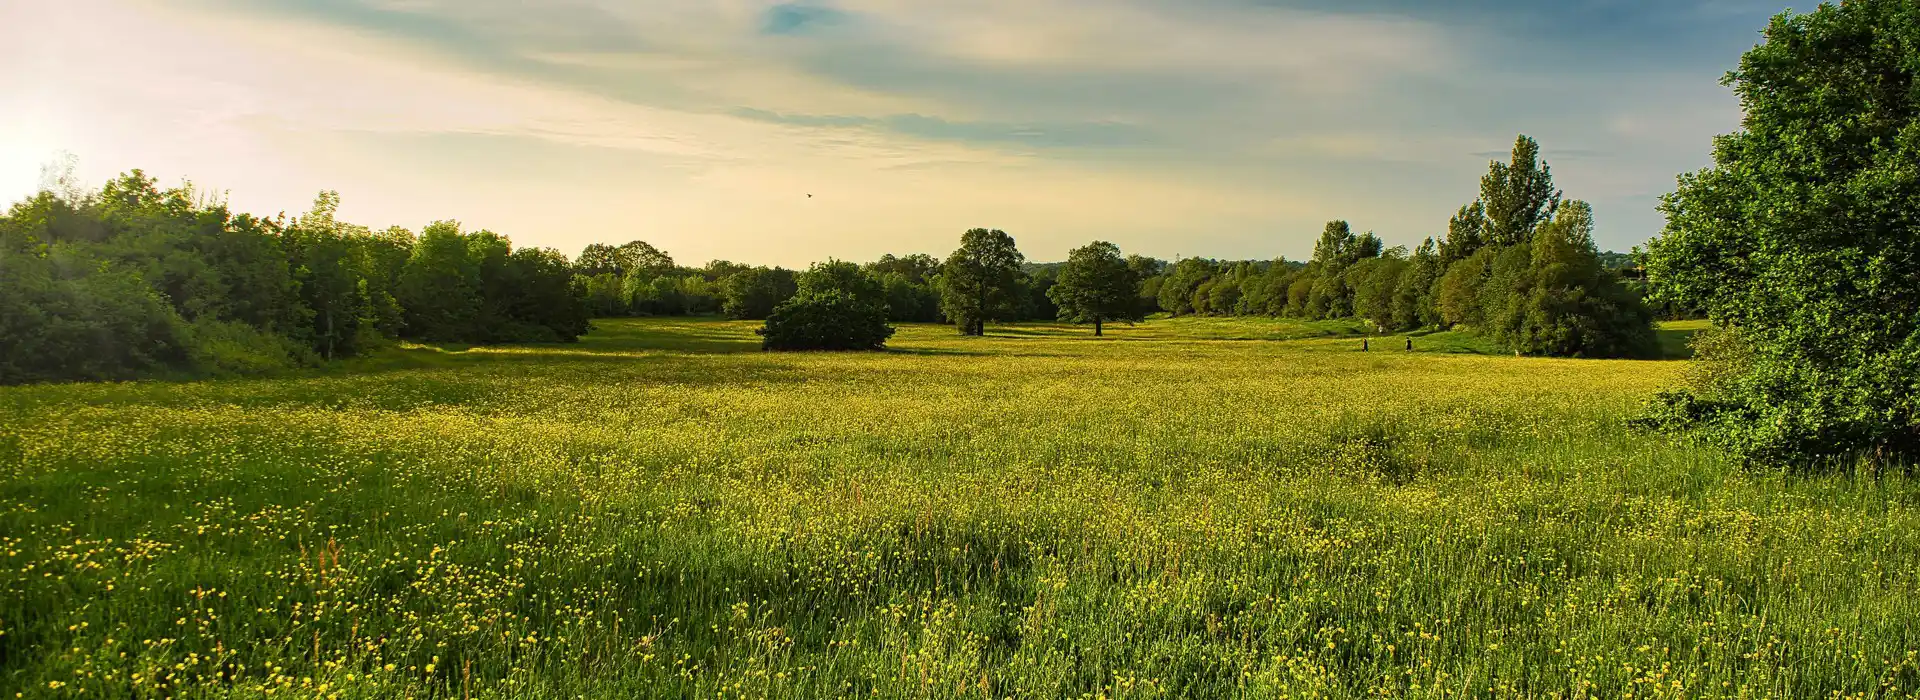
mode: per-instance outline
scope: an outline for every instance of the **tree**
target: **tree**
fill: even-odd
[[[643,241],[635,240],[618,247],[615,251],[619,271],[625,274],[642,274],[650,276],[671,273],[675,267],[674,258]]]
[[[963,234],[960,247],[944,263],[941,274],[942,312],[967,335],[984,335],[985,321],[1004,319],[1018,312],[1019,296],[1018,274],[1024,259],[1011,236],[1002,231],[977,228]]]
[[[1490,274],[1500,249],[1493,247],[1483,247],[1472,255],[1449,266],[1436,284],[1434,292],[1436,311],[1443,327],[1483,325],[1484,317],[1481,303],[1481,287]]]
[[[1313,262],[1317,264],[1318,274],[1308,300],[1306,313],[1309,318],[1339,318],[1353,315],[1354,292],[1345,273],[1349,267],[1364,259],[1378,257],[1383,251],[1384,243],[1371,232],[1360,235],[1354,234],[1348,222],[1337,220],[1328,223],[1315,247]]]
[[[1554,189],[1550,168],[1539,156],[1540,145],[1532,138],[1520,134],[1516,139],[1509,163],[1492,162],[1481,184],[1481,199],[1485,212],[1484,242],[1491,245],[1511,246],[1528,242],[1539,225],[1547,220],[1559,206],[1561,193]]]
[[[1348,270],[1349,284],[1354,290],[1354,312],[1357,317],[1367,320],[1377,329],[1388,332],[1409,329],[1396,320],[1396,298],[1403,278],[1408,272],[1409,264],[1404,257],[1404,248],[1395,248],[1396,254],[1361,261]]]
[[[764,319],[778,306],[797,293],[798,287],[794,271],[782,268],[758,267],[734,273],[722,281],[720,288],[722,303],[722,313],[732,319]]]
[[[1103,335],[1103,323],[1110,321],[1140,321],[1145,313],[1138,302],[1139,277],[1135,267],[1122,257],[1118,247],[1109,242],[1097,241],[1071,251],[1048,295],[1058,309],[1060,319],[1076,323],[1093,323],[1096,337]]]
[[[1128,266],[1140,281],[1140,286],[1137,292],[1137,302],[1143,315],[1161,310],[1158,303],[1158,296],[1163,274],[1167,265],[1165,261],[1136,254],[1130,254],[1127,259]]]
[[[928,254],[915,254],[899,257],[886,253],[881,258],[862,267],[869,273],[882,278],[890,274],[898,274],[910,282],[923,284],[929,282],[931,278],[939,272],[941,262]]]
[[[1919,8],[1903,0],[1848,0],[1801,15],[1782,13],[1765,29],[1765,42],[1749,51],[1727,78],[1744,107],[1743,129],[1715,140],[1713,167],[1680,177],[1677,189],[1662,201],[1668,224],[1647,250],[1647,272],[1656,302],[1694,305],[1744,347],[1720,374],[1728,379],[1665,394],[1666,419],[1704,426],[1709,436],[1751,462],[1811,466],[1859,455],[1883,463],[1920,458],[1920,282],[1920,167],[1920,94],[1913,89],[1920,64]]]
[[[886,295],[882,281],[864,272],[858,264],[829,258],[826,262],[817,263],[797,277],[797,294],[815,294],[829,290],[836,290],[860,302],[885,307]]]
[[[1438,255],[1440,266],[1444,268],[1477,252],[1486,242],[1488,224],[1484,200],[1478,200],[1461,208],[1449,221],[1447,234],[1439,245]]]
[[[1158,291],[1157,302],[1160,308],[1176,316],[1196,311],[1193,301],[1195,291],[1218,271],[1214,261],[1200,258],[1187,258],[1175,262],[1165,274]]]
[[[399,280],[400,301],[406,312],[406,332],[408,336],[429,341],[454,342],[470,342],[477,334],[475,324],[480,312],[480,271],[457,221],[445,220],[435,222],[424,228]]]
[[[617,277],[623,274],[622,265],[618,249],[614,246],[602,243],[595,243],[587,245],[575,263],[575,269],[579,274],[590,277],[609,274]]]
[[[1524,296],[1513,300],[1503,342],[1523,354],[1582,357],[1649,357],[1658,352],[1650,311],[1620,283],[1617,274],[1604,268],[1592,239],[1593,215],[1589,204],[1577,200],[1564,203],[1553,219],[1540,227],[1529,247],[1525,288],[1515,293]]]

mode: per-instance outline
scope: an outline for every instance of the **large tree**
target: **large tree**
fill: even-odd
[[[966,335],[984,335],[985,321],[1007,318],[1018,311],[1020,265],[1025,262],[1012,237],[1002,231],[977,228],[963,234],[960,248],[950,255],[942,267],[941,277],[942,311]]]
[[[1668,226],[1649,246],[1646,268],[1658,300],[1696,306],[1729,332],[1741,350],[1721,354],[1728,366],[1705,374],[1719,379],[1667,397],[1674,416],[1698,420],[1735,452],[1756,462],[1805,464],[1862,454],[1890,460],[1920,457],[1920,257],[1920,74],[1920,7],[1910,0],[1848,0],[1802,15],[1780,14],[1727,78],[1744,107],[1743,129],[1715,140],[1714,167],[1680,177],[1678,189],[1662,202]]]
[[[1113,243],[1097,241],[1070,252],[1069,258],[1058,274],[1055,283],[1047,292],[1057,308],[1060,319],[1076,323],[1092,323],[1096,336],[1102,336],[1104,323],[1110,321],[1138,321],[1145,316],[1138,296],[1139,280],[1138,273]]]

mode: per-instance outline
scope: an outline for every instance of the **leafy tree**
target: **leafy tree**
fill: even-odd
[[[897,274],[907,281],[919,284],[929,283],[933,277],[939,273],[941,266],[940,260],[926,254],[915,254],[899,257],[887,253],[879,259],[864,266],[865,271],[880,279],[891,274]]]
[[[643,241],[635,240],[620,246],[615,250],[620,272],[627,274],[661,275],[671,273],[675,268],[675,262],[668,254]]]
[[[701,270],[702,275],[707,281],[718,282],[738,273],[753,269],[753,266],[722,260],[711,260]]]
[[[1347,221],[1333,221],[1328,223],[1315,247],[1313,262],[1317,264],[1318,272],[1306,305],[1306,315],[1310,318],[1339,318],[1354,315],[1353,303],[1354,291],[1346,274],[1347,268],[1364,259],[1378,257],[1383,251],[1384,243],[1371,232],[1356,236]]]
[[[1399,254],[1391,256],[1367,259],[1355,264],[1348,271],[1349,284],[1354,290],[1354,312],[1356,316],[1372,323],[1374,327],[1383,331],[1394,331],[1407,329],[1396,320],[1396,296],[1400,289],[1402,279],[1407,273],[1410,264]],[[1395,250],[1404,252],[1403,247]]]
[[[1152,313],[1161,309],[1158,302],[1159,291],[1167,265],[1166,261],[1131,253],[1127,259],[1128,266],[1141,282],[1137,295],[1142,314]]]
[[[1438,325],[1440,321],[1433,297],[1433,291],[1442,267],[1435,240],[1427,237],[1413,253],[1394,293],[1392,318],[1394,329],[1407,330]]]
[[[886,295],[882,282],[861,269],[857,264],[830,258],[825,262],[817,263],[796,278],[798,294],[815,294],[829,290],[837,290],[861,302],[883,307],[886,303]]]
[[[1176,316],[1196,311],[1193,300],[1195,291],[1218,272],[1217,266],[1213,261],[1200,258],[1187,258],[1175,262],[1165,275],[1158,290],[1157,301],[1160,308]]]
[[[1022,272],[1017,279],[1022,298],[1018,318],[1022,320],[1056,320],[1059,315],[1059,310],[1049,294],[1058,281],[1058,266],[1049,266]]]
[[[797,293],[798,287],[794,272],[783,268],[758,267],[735,273],[724,280],[721,285],[722,313],[733,319],[764,319],[779,305]]]
[[[406,312],[406,334],[410,337],[431,341],[454,342],[468,341],[477,335],[475,324],[480,312],[480,271],[457,221],[444,220],[434,222],[423,229],[399,280],[400,301]]]
[[[590,315],[597,317],[623,316],[631,312],[627,296],[624,291],[624,281],[613,273],[607,272],[589,276],[579,274],[578,279],[583,281]]]
[[[1709,435],[1745,458],[1758,463],[1809,465],[1861,454],[1883,463],[1920,457],[1920,250],[1920,167],[1920,94],[1914,88],[1920,65],[1920,10],[1904,0],[1852,0],[1824,5],[1807,15],[1781,14],[1727,78],[1744,107],[1743,129],[1714,141],[1714,167],[1680,177],[1677,190],[1662,201],[1668,226],[1648,247],[1647,271],[1657,302],[1695,304],[1742,345],[1744,360],[1725,369],[1726,381],[1669,394],[1664,398],[1673,414],[1707,426]]]
[[[1121,254],[1118,247],[1109,242],[1097,241],[1072,251],[1048,295],[1058,309],[1059,319],[1077,323],[1093,323],[1096,337],[1103,335],[1103,324],[1110,321],[1138,321],[1144,317],[1144,311],[1138,302],[1139,272]]]
[[[941,270],[942,313],[966,335],[984,335],[985,321],[1007,318],[1018,312],[1020,303],[1018,277],[1024,257],[1018,250],[1013,238],[1002,231],[977,228],[963,233],[961,245],[946,261]]]
[[[1484,200],[1478,200],[1462,207],[1449,221],[1447,234],[1439,245],[1438,256],[1442,268],[1469,257],[1487,243],[1487,231],[1489,227]]]
[[[0,284],[0,385],[53,380],[97,380],[130,379],[185,366],[189,355],[183,322],[165,300],[136,274],[81,256],[77,251],[60,247],[28,252],[11,246],[0,247],[0,272],[5,272],[4,284]]]
[[[1616,273],[1605,269],[1592,240],[1593,215],[1590,205],[1576,200],[1562,206],[1552,221],[1540,226],[1528,249],[1530,254],[1526,298],[1518,302],[1519,313],[1510,312],[1508,345],[1523,354],[1582,357],[1648,357],[1659,351],[1649,310],[1621,284]]]
[[[1560,204],[1561,193],[1554,189],[1550,168],[1539,156],[1540,145],[1532,138],[1520,134],[1516,139],[1509,163],[1490,162],[1489,172],[1481,181],[1481,199],[1485,212],[1484,243],[1505,246],[1518,245],[1530,241],[1536,228],[1550,218]]]
[[[1481,304],[1481,286],[1491,274],[1493,265],[1501,250],[1496,247],[1483,247],[1468,257],[1449,266],[1438,282],[1434,291],[1436,310],[1443,327],[1483,325],[1485,318]]]
[[[594,243],[587,245],[575,263],[575,268],[578,274],[591,277],[605,275],[622,276],[624,272],[619,251],[615,246],[602,243]]]
[[[916,281],[901,272],[886,272],[880,281],[885,291],[889,321],[935,323],[944,321],[940,309],[940,297],[930,281]]]

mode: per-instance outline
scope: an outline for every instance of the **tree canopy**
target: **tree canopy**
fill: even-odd
[[[1806,465],[1862,453],[1883,460],[1920,455],[1920,272],[1920,119],[1920,92],[1915,89],[1920,63],[1920,7],[1901,0],[1849,0],[1802,15],[1781,14],[1726,79],[1744,108],[1743,129],[1715,139],[1713,167],[1679,177],[1678,188],[1662,201],[1668,224],[1647,250],[1646,269],[1656,299],[1700,308],[1741,348],[1716,357],[1727,366],[1689,389],[1664,396],[1668,418],[1705,425],[1710,435],[1755,463]]]
[[[985,321],[1006,319],[1016,315],[1021,307],[1019,284],[1021,264],[1025,261],[1011,236],[997,229],[974,228],[962,234],[961,246],[950,255],[940,269],[941,311],[966,335],[984,335]]]
[[[1047,294],[1057,308],[1059,319],[1072,322],[1093,324],[1096,336],[1102,335],[1104,323],[1110,321],[1138,321],[1145,316],[1139,300],[1139,275],[1115,244],[1103,241],[1097,241],[1072,251]]]

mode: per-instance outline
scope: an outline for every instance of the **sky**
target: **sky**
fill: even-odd
[[[1476,196],[1478,178],[1521,132],[1537,138],[1562,190],[1595,205],[1599,246],[1622,251],[1659,232],[1658,200],[1679,174],[1709,165],[1712,136],[1739,128],[1740,107],[1720,80],[1778,11],[1812,5],[1769,0],[423,0],[22,0],[0,2],[0,200],[17,201],[41,186],[43,165],[73,154],[78,178],[95,185],[126,169],[220,193],[239,211],[299,214],[323,188],[341,193],[340,218],[378,228],[448,219],[575,255],[586,243],[646,240],[692,266],[714,259],[794,267],[831,257],[864,262],[885,253],[948,253],[968,227],[1006,229],[1031,260],[1056,260],[1093,239],[1157,257],[1306,258],[1325,221],[1343,218],[1400,246],[1443,232],[1449,215]]]

